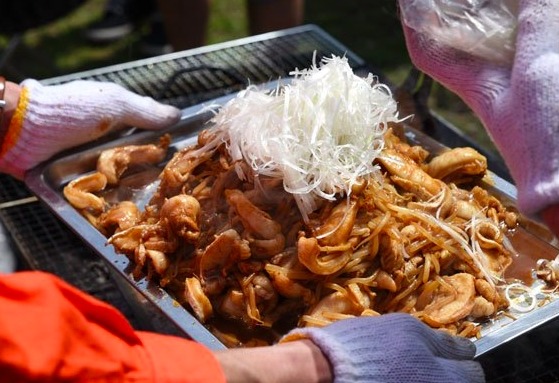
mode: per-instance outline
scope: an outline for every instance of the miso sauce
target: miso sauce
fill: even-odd
[[[538,260],[542,259],[553,260],[559,253],[559,249],[520,226],[507,235],[518,255],[514,256],[512,264],[506,269],[505,277],[519,280],[529,286],[534,282],[535,272]]]

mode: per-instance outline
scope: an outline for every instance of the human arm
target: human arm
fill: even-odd
[[[111,306],[77,290],[54,276],[40,272],[20,272],[0,276],[0,376],[6,381],[22,383],[48,381],[83,382],[114,382],[155,383],[222,382],[226,380],[213,354],[204,346],[185,339],[134,330],[120,313]]]
[[[327,358],[311,340],[301,340],[271,346],[251,348],[241,348],[215,352],[216,356],[227,378],[227,383],[261,383],[265,382],[284,383],[294,382],[303,383],[324,383],[333,381],[332,371]]]
[[[214,353],[202,345],[185,339],[134,330],[116,309],[72,287],[56,277],[42,272],[20,272],[0,277],[0,345],[0,376],[7,380],[21,383],[47,381],[88,382],[161,382],[216,382],[225,381],[225,375],[228,382],[328,382],[329,370],[328,363],[319,349],[309,341],[300,341],[278,346],[227,350]]]
[[[78,80],[59,85],[45,86],[34,80],[26,80],[19,85],[7,81],[4,97],[6,105],[0,132],[0,171],[22,179],[26,171],[63,150],[86,143],[123,126],[134,126],[140,128],[157,130],[171,125],[180,119],[180,112],[177,108],[157,102],[151,98],[138,95],[114,83]]]
[[[214,353],[202,345],[185,339],[134,330],[116,309],[72,287],[54,276],[40,272],[19,272],[0,277],[0,345],[0,375],[8,381],[27,382],[53,381],[82,382],[142,382],[163,383],[216,382],[225,381],[226,376],[228,382],[327,382],[329,374],[328,362],[318,348],[309,341],[300,341],[278,346],[227,350]]]
[[[447,7],[436,8],[430,0],[405,1],[399,0],[403,27],[409,54],[415,66],[461,97],[472,109],[483,123],[509,168],[517,189],[519,209],[526,215],[540,218],[555,234],[559,235],[559,93],[559,45],[556,39],[549,37],[559,35],[559,1],[506,1],[484,2],[478,10],[473,3],[447,0],[439,2]],[[510,25],[496,34],[488,32],[492,25]],[[488,37],[484,40],[476,39],[485,32]],[[456,19],[455,14],[468,16]],[[498,13],[503,20],[494,20]],[[455,37],[453,44],[447,36],[451,36]],[[455,7],[462,7],[457,14]]]

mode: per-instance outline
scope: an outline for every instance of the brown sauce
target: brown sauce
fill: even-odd
[[[508,235],[513,247],[517,251],[518,255],[514,256],[513,262],[507,269],[505,275],[506,279],[516,279],[521,281],[527,285],[531,285],[534,281],[534,272],[536,269],[538,260],[542,259],[551,260],[555,258],[559,253],[559,249],[524,228],[520,226]]]

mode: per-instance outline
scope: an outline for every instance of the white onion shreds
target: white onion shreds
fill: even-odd
[[[537,298],[536,294],[533,289],[527,286],[520,283],[512,283],[507,286],[505,290],[505,295],[509,303],[509,307],[513,310],[523,313],[529,312],[536,308],[537,304]]]
[[[380,153],[384,145],[383,136],[390,122],[399,121],[396,101],[387,85],[379,84],[373,74],[364,79],[354,74],[346,58],[333,56],[322,61],[320,66],[314,65],[308,69],[291,72],[295,77],[291,83],[270,93],[251,86],[224,106],[212,120],[225,141],[233,160],[245,160],[256,174],[264,175],[283,179],[284,189],[293,194],[305,220],[316,207],[316,197],[333,200],[336,195],[350,194],[351,187],[360,178],[379,170],[372,162]]]
[[[424,212],[411,210],[406,208],[391,204],[387,206],[394,211],[404,214],[408,214],[443,230],[453,239],[458,243],[470,258],[488,283],[493,287],[495,287],[495,281],[496,277],[492,274],[489,268],[485,266],[485,262],[481,259],[480,255],[476,253],[476,250],[471,247],[468,242],[469,238],[464,238],[453,226]]]

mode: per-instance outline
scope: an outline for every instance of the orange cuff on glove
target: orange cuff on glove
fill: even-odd
[[[10,121],[8,129],[4,138],[1,144],[0,151],[0,163],[7,152],[11,150],[16,144],[18,140],[21,133],[24,118],[26,109],[28,105],[28,92],[25,88],[22,89],[17,107]]]

